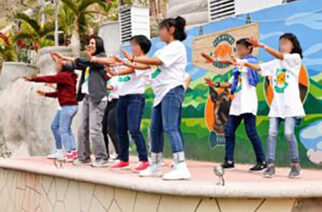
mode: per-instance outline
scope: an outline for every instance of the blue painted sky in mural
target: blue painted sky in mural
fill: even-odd
[[[310,76],[311,76],[321,73],[322,69],[322,9],[321,0],[301,0],[295,2],[270,8],[258,11],[250,14],[251,20],[259,23],[261,41],[277,49],[279,36],[286,32],[291,32],[297,35],[300,41],[304,51],[304,56],[303,63],[307,66]],[[212,33],[217,31],[221,31],[226,29],[236,27],[245,24],[246,15],[243,15],[216,22],[208,23],[202,26],[202,30],[204,34]],[[184,42],[187,49],[188,57],[188,65],[186,71],[195,79],[203,76],[207,72],[199,68],[194,67],[191,63],[192,53],[192,47],[193,37],[199,35],[200,27],[195,27],[187,30],[188,37]],[[153,55],[155,51],[165,45],[159,38],[153,38],[152,41],[153,45],[149,55]],[[262,61],[268,61],[274,59],[262,49],[259,54],[259,59]]]

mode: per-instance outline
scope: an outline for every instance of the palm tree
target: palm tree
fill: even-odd
[[[74,16],[73,32],[72,33],[71,44],[74,56],[78,56],[80,51],[80,31],[83,31],[85,26],[87,25],[87,21],[86,16],[92,14],[100,14],[106,16],[108,15],[108,11],[113,7],[117,7],[117,0],[112,0],[107,2],[106,0],[80,0],[82,1],[76,0],[62,0],[63,4],[70,9]],[[99,8],[92,9],[95,5],[99,6],[97,7]]]
[[[21,31],[16,34],[15,39],[16,40],[28,40],[33,43],[38,43],[40,47],[42,47],[53,44],[53,41],[47,36],[54,32],[54,22],[48,22],[45,24],[41,26],[41,24],[36,20],[23,13],[17,13],[16,16],[17,19],[23,21],[26,25],[21,30]]]

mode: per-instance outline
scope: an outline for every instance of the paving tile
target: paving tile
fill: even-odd
[[[94,194],[98,201],[106,208],[108,208],[113,200],[114,198],[114,188],[106,186],[100,185],[96,185],[95,188]]]
[[[252,199],[228,198],[217,198],[219,205],[220,208],[222,212],[253,212],[259,206],[262,201],[262,199]]]
[[[72,212],[77,211],[77,212],[81,210],[80,207],[80,203],[79,190],[78,183],[75,181],[71,180],[68,184],[68,187],[65,196],[64,200],[66,207],[66,208],[68,212]]]
[[[132,211],[133,209],[134,204],[136,196],[136,192],[128,190],[123,189],[115,188],[115,200],[122,211]]]
[[[93,198],[94,188],[95,188],[94,184],[82,182],[79,182],[78,187],[79,185],[79,194],[80,200],[81,210],[86,211],[88,211],[88,209],[90,205],[91,199]]]
[[[139,192],[137,195],[135,202],[134,208],[134,212],[141,212],[143,211],[156,212],[158,208],[160,199],[160,195],[159,195],[148,193]]]
[[[57,200],[64,200],[65,195],[67,188],[67,187],[69,180],[62,178],[55,178],[55,182],[56,192]]]
[[[97,200],[98,199],[94,197],[92,200],[88,211],[91,212],[103,212],[107,211],[105,207]]]
[[[261,206],[256,212],[291,212],[295,201],[295,199],[266,199]]]
[[[177,196],[166,195],[162,195],[159,207],[159,212],[194,212],[197,207],[200,200],[200,198],[191,197]],[[173,207],[174,204],[177,207]]]
[[[203,198],[199,205],[197,211],[195,212],[210,212],[208,211],[215,212],[220,212],[219,208],[217,204],[216,199],[212,198]]]
[[[110,208],[109,208],[108,212],[122,212],[122,211],[118,205],[115,201],[113,201]]]

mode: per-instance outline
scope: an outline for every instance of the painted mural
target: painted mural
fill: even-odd
[[[224,145],[224,140],[216,139],[217,143],[213,141],[213,131],[221,132],[222,128],[215,123],[224,122],[225,117],[214,113],[223,104],[230,104],[227,98],[228,91],[222,90],[210,90],[204,82],[204,77],[209,77],[216,81],[227,81],[231,76],[231,72],[216,73],[193,65],[193,39],[197,37],[244,26],[250,22],[258,25],[260,41],[278,50],[278,40],[280,35],[286,32],[292,32],[298,36],[304,51],[303,65],[300,77],[301,96],[307,115],[296,129],[296,133],[299,143],[301,161],[303,167],[322,168],[322,155],[322,29],[322,6],[320,0],[301,0],[295,2],[263,10],[253,13],[210,23],[187,30],[188,37],[184,42],[187,49],[189,62],[186,70],[193,78],[190,88],[187,89],[184,102],[182,128],[187,156],[192,159],[221,162],[224,158]],[[258,101],[257,129],[265,148],[268,129],[268,116],[269,106],[272,99],[271,90],[269,79],[262,78],[257,86]],[[238,163],[253,163],[252,158],[253,150],[245,132],[245,128],[242,124],[237,131],[235,158]],[[276,165],[285,166],[289,164],[287,144],[283,137],[283,130],[280,130],[276,152]],[[143,124],[143,129],[147,137],[150,123],[150,114],[153,101],[153,89],[148,89],[146,95],[146,105]],[[266,51],[259,50],[258,55],[260,62],[265,62],[273,59]],[[150,55],[165,44],[155,37]],[[165,154],[170,154],[168,143],[166,142]],[[214,44],[209,42],[209,46]]]

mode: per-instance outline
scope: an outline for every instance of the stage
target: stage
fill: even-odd
[[[261,173],[250,173],[248,170],[250,166],[237,164],[235,170],[225,172],[226,186],[217,186],[217,177],[213,172],[214,163],[205,162],[189,161],[188,165],[192,174],[192,179],[188,181],[164,181],[159,178],[142,178],[130,171],[111,171],[107,168],[92,168],[88,166],[74,166],[66,163],[63,168],[55,168],[53,161],[40,157],[29,157],[31,158],[0,159],[0,211],[101,211],[122,212],[135,211],[198,212],[208,211],[229,212],[272,212],[279,212],[320,211],[322,206],[322,170],[316,170],[304,169],[301,179],[291,179],[287,177],[289,168],[278,168],[276,177],[272,179],[263,178]],[[171,161],[166,159],[165,170],[169,170]],[[137,160],[132,158],[133,166]]]

